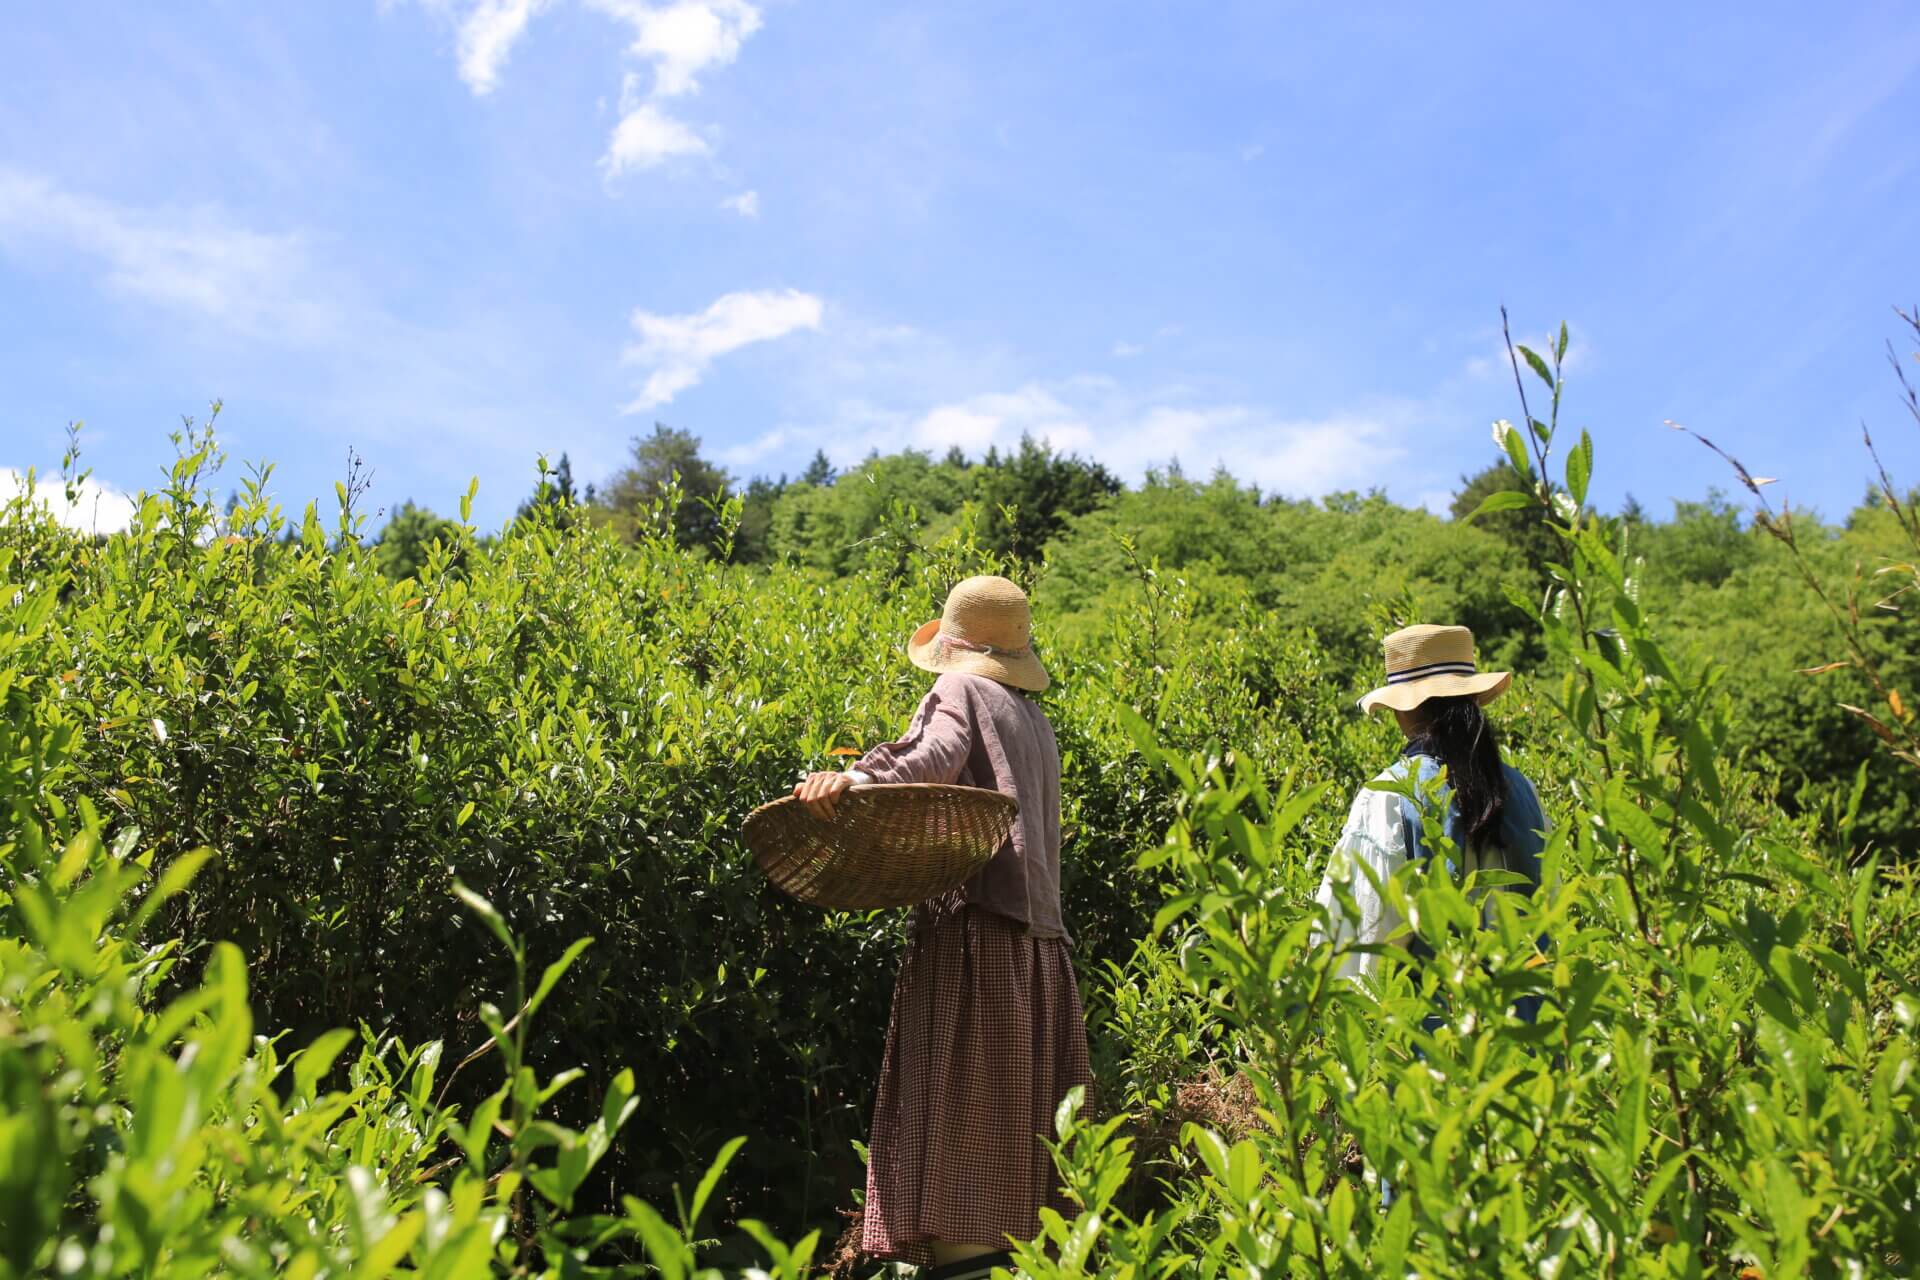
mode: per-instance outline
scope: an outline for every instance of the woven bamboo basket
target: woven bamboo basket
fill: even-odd
[[[746,818],[742,833],[757,862],[777,888],[805,902],[832,909],[865,910],[910,906],[958,888],[986,865],[1007,840],[1018,811],[1014,799],[994,790],[944,784],[874,784],[854,786],[838,797],[833,820],[818,819],[792,795],[759,807]]]

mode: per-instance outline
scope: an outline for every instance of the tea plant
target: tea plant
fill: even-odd
[[[1910,871],[1855,865],[1746,818],[1721,748],[1728,725],[1718,669],[1674,661],[1640,607],[1622,526],[1586,507],[1594,451],[1586,433],[1566,453],[1564,488],[1549,481],[1565,341],[1550,359],[1519,350],[1551,389],[1555,412],[1504,434],[1515,467],[1530,489],[1488,499],[1486,509],[1536,510],[1567,548],[1544,603],[1526,602],[1564,674],[1551,693],[1566,746],[1551,759],[1560,811],[1538,892],[1496,895],[1489,927],[1475,899],[1490,877],[1452,878],[1439,805],[1426,806],[1425,844],[1441,855],[1407,867],[1382,888],[1434,955],[1417,965],[1396,945],[1378,985],[1352,986],[1333,979],[1344,949],[1320,940],[1309,870],[1320,858],[1296,833],[1320,789],[1270,785],[1241,757],[1165,752],[1140,725],[1143,752],[1178,779],[1184,799],[1165,845],[1142,864],[1175,869],[1180,887],[1155,920],[1194,1003],[1224,1019],[1235,1070],[1259,1095],[1262,1123],[1237,1141],[1189,1125],[1184,1172],[1161,1207],[1130,1213],[1121,1202],[1135,1152],[1122,1122],[1060,1111],[1058,1161],[1080,1213],[1048,1216],[1044,1237],[1019,1252],[1028,1276],[1710,1275],[1746,1268],[1762,1276],[1909,1274],[1920,1254],[1920,1089],[1915,1044],[1920,919]],[[1514,1016],[1515,1000],[1545,996],[1537,1022]]]
[[[1550,406],[1497,433],[1518,485],[1482,505],[1535,523],[1559,558],[1441,591],[1486,539],[1455,525],[1430,557],[1330,604],[1286,593],[1089,515],[1061,537],[1120,532],[1099,553],[1123,575],[1102,585],[1083,541],[1058,581],[982,533],[1030,516],[943,507],[936,534],[904,500],[874,513],[832,580],[794,564],[733,565],[745,501],[709,495],[699,548],[682,545],[686,498],[670,478],[619,540],[550,492],[489,538],[470,521],[410,520],[388,555],[367,544],[364,492],[345,484],[333,513],[279,511],[262,467],[219,505],[220,448],[207,428],[188,428],[169,479],[112,538],[66,531],[21,497],[0,516],[0,1258],[13,1274],[638,1274],[807,1273],[854,1192],[900,936],[897,917],[818,913],[772,895],[734,834],[751,807],[899,728],[925,686],[897,646],[969,572],[1009,572],[1035,589],[1063,758],[1064,884],[1092,1025],[1098,1087],[1061,1114],[1061,1166],[1080,1208],[1021,1251],[1029,1275],[1896,1274],[1913,1270],[1920,944],[1912,866],[1883,844],[1904,810],[1851,773],[1788,816],[1779,776],[1739,751],[1741,680],[1674,639],[1672,610],[1645,589],[1644,527],[1590,507],[1593,443],[1559,427],[1562,346],[1512,357]],[[1539,893],[1499,893],[1484,929],[1478,899],[1499,877],[1455,883],[1439,859],[1385,885],[1434,956],[1415,966],[1392,946],[1380,981],[1358,988],[1332,978],[1343,953],[1319,939],[1312,895],[1346,795],[1399,748],[1392,726],[1354,714],[1376,631],[1452,603],[1527,624],[1484,637],[1488,652],[1543,655],[1499,706],[1509,752],[1538,782],[1556,824]],[[1309,584],[1356,580],[1377,540],[1426,526],[1374,498],[1296,509],[1217,482],[1204,490],[1230,531],[1308,529],[1364,528]],[[1047,630],[1053,589],[1100,602],[1058,633]],[[1855,819],[1870,809],[1884,853],[1856,850]],[[1537,1022],[1510,1012],[1526,995],[1546,999]]]

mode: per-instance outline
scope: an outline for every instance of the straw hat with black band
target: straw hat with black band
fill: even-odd
[[[1484,706],[1509,688],[1511,672],[1482,672],[1477,669],[1472,632],[1466,627],[1421,624],[1398,630],[1383,639],[1387,682],[1359,700],[1361,711],[1370,713],[1380,707],[1407,713],[1433,697],[1471,696]]]
[[[1030,603],[1021,588],[1004,577],[983,575],[966,579],[955,586],[948,595],[942,617],[918,628],[907,644],[908,658],[917,666],[936,673],[951,672],[980,675],[1023,690],[1042,692],[1051,681],[1032,648]]]

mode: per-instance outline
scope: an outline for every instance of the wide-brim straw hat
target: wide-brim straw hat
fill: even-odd
[[[1477,669],[1472,632],[1466,627],[1421,624],[1390,633],[1383,642],[1387,683],[1359,700],[1361,711],[1370,713],[1380,707],[1409,712],[1431,698],[1471,696],[1483,705],[1499,697],[1511,684],[1511,672],[1482,672]]]
[[[1046,690],[1051,679],[1034,652],[1031,634],[1031,612],[1028,599],[1019,586],[1004,577],[985,575],[966,579],[955,586],[948,595],[942,617],[919,627],[907,643],[908,658],[917,666],[936,673],[953,672],[983,676],[1030,692]]]

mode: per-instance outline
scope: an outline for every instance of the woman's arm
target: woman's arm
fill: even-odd
[[[1386,941],[1401,926],[1401,915],[1375,884],[1382,887],[1408,858],[1399,815],[1398,795],[1364,788],[1353,802],[1347,823],[1332,853],[1315,900],[1326,911],[1334,944],[1375,945]],[[1342,958],[1335,975],[1346,979],[1371,975],[1379,968],[1377,955],[1356,952]],[[1358,913],[1357,917],[1348,911],[1336,890],[1344,890]]]
[[[906,735],[897,741],[875,747],[858,760],[852,771],[864,775],[868,781],[883,783],[953,783],[962,775],[972,744],[972,727],[962,702],[943,678],[923,700]]]
[[[972,746],[972,729],[959,701],[937,683],[917,711],[906,736],[895,742],[875,747],[845,772],[815,772],[795,787],[795,794],[819,817],[831,819],[837,797],[853,785],[868,783],[950,783],[959,779]]]

